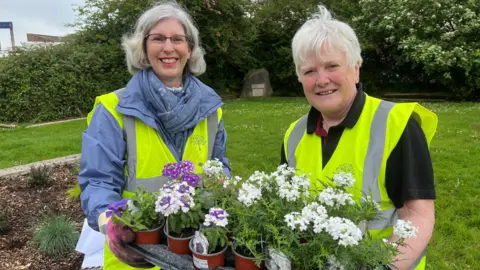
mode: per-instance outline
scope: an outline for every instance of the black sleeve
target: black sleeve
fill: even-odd
[[[281,150],[281,152],[280,165],[287,164],[287,161],[284,149],[284,143],[282,143]]]
[[[405,201],[415,199],[436,199],[433,169],[432,163],[425,135],[419,124],[411,117],[398,143],[387,160],[386,177],[386,187],[388,195],[397,209],[403,207]]]

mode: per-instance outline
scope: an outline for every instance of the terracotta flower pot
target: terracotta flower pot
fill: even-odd
[[[135,244],[160,244],[161,238],[162,226],[164,225],[162,225],[157,228],[151,230],[139,231],[135,233]]]
[[[235,268],[239,270],[257,270],[264,269],[264,263],[262,262],[260,266],[256,265],[255,261],[256,261],[255,257],[248,257],[244,255],[240,254],[235,250],[236,246],[236,245],[235,241],[232,246],[232,250],[235,256]]]
[[[167,241],[169,249],[174,253],[181,255],[192,255],[189,245],[190,240],[193,238],[193,235],[188,237],[183,238],[175,237],[169,235],[168,230],[168,226],[164,226],[164,232],[167,237]]]
[[[201,254],[196,252],[193,248],[193,239],[191,239],[189,246],[190,249],[192,253],[194,265],[194,268],[198,270],[199,269],[211,269],[224,266],[225,262],[224,261],[225,253],[226,249],[227,251],[228,245],[224,245],[226,246],[220,251],[216,253],[210,254]]]

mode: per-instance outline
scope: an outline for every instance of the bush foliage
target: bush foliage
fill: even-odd
[[[477,37],[480,30],[480,6],[473,0],[454,1],[404,0],[375,1],[371,0],[325,0],[321,2],[328,7],[336,17],[352,25],[361,41],[364,64],[361,70],[362,81],[369,93],[383,89],[405,91],[413,91],[420,88],[429,91],[450,92],[463,99],[471,99],[479,95],[480,83],[480,43]],[[81,29],[71,36],[66,44],[30,50],[21,49],[16,53],[0,60],[0,122],[37,122],[83,116],[91,109],[95,96],[123,87],[130,77],[126,69],[124,55],[120,45],[122,36],[132,31],[136,20],[143,11],[155,4],[157,0],[120,0],[116,1],[96,0],[86,0],[84,5],[76,9],[78,15],[76,25]],[[259,1],[239,0],[177,0],[189,10],[199,29],[202,45],[206,52],[207,72],[199,78],[220,93],[239,93],[244,77],[250,69],[263,68],[268,70],[275,95],[292,96],[303,94],[296,77],[290,47],[295,32],[316,8],[317,0],[277,0]]]
[[[43,47],[32,50],[21,50],[14,55],[7,57],[0,62],[0,116],[0,121],[11,122],[38,122],[82,116],[92,108],[94,97],[99,94],[114,90],[123,86],[128,78],[123,62],[123,54],[119,47],[103,44],[85,44],[67,43],[59,45]]]
[[[44,165],[42,166],[34,167],[32,166],[29,173],[28,172],[27,182],[28,186],[33,187],[44,187],[49,185],[50,184],[51,170],[48,166]]]

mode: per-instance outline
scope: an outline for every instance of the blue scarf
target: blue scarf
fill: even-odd
[[[154,126],[163,134],[165,138],[173,144],[179,156],[183,154],[184,147],[187,139],[196,125],[217,110],[223,103],[220,97],[210,88],[192,75],[187,75],[183,80],[183,91],[175,92],[168,90],[161,80],[160,81],[151,68],[146,70],[138,71],[132,78],[127,85],[127,90],[119,104],[121,113],[129,112],[128,114],[138,117],[149,125]],[[152,122],[156,119],[156,125]]]

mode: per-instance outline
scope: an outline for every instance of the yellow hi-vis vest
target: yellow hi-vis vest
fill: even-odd
[[[352,129],[345,129],[331,158],[322,170],[322,138],[314,134],[306,134],[307,120],[306,115],[291,124],[284,137],[284,148],[289,166],[297,169],[302,173],[310,174],[312,188],[320,191],[323,187],[318,180],[331,183],[331,179],[336,172],[344,171],[352,173],[356,180],[354,187],[348,190],[357,202],[365,195],[371,195],[379,203],[384,219],[374,221],[367,223],[367,229],[374,239],[389,238],[393,232],[393,227],[398,219],[397,210],[388,196],[385,184],[385,171],[388,158],[398,142],[411,115],[417,120],[425,134],[429,146],[436,131],[438,120],[436,115],[417,103],[396,104],[367,96],[365,104],[357,123]],[[426,249],[416,261],[410,269],[425,269],[426,257]]]
[[[87,123],[89,124],[97,105],[101,103],[106,109],[115,118],[123,132],[127,147],[126,155],[127,163],[124,169],[125,173],[125,184],[123,188],[122,197],[125,198],[131,197],[137,189],[137,186],[142,186],[148,191],[153,192],[158,191],[168,179],[162,177],[162,171],[165,164],[177,162],[167,146],[157,131],[140,120],[134,117],[121,114],[115,110],[124,89],[121,89],[114,92],[97,97],[93,109],[89,114],[87,118]],[[195,170],[197,174],[203,173],[203,169],[200,165],[212,158],[214,143],[219,124],[222,118],[222,111],[219,107],[217,111],[196,125],[192,133],[187,140],[183,155],[182,160],[189,160],[195,164]],[[105,243],[104,254],[104,270],[126,270],[141,269],[132,267],[118,260]],[[159,269],[157,266],[150,269]]]

